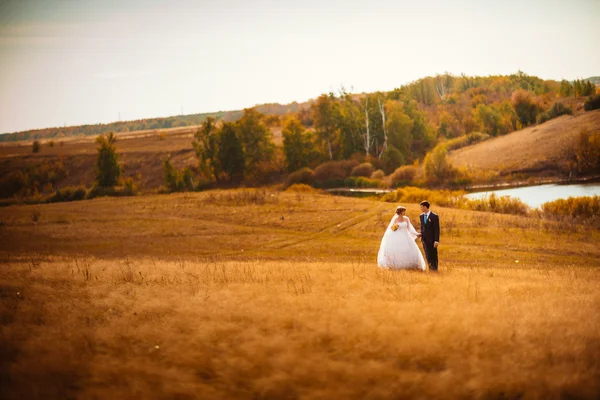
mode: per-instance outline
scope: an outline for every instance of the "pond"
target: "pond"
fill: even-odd
[[[569,197],[578,197],[600,195],[600,183],[586,183],[584,184],[570,184],[566,185],[552,184],[541,185],[489,191],[472,193],[466,195],[467,198],[473,199],[486,197],[493,193],[497,196],[510,196],[519,199],[528,205],[533,208],[539,208],[543,203],[559,199],[565,199]]]

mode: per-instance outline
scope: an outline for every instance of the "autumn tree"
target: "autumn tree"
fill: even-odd
[[[531,93],[531,92],[521,89],[514,91],[511,97],[511,103],[518,117],[521,124],[525,126],[535,123],[536,119],[539,109]]]
[[[275,151],[271,132],[266,126],[264,122],[264,115],[251,108],[244,110],[242,117],[237,121],[236,126],[239,141],[245,161],[244,173],[253,176],[259,172],[261,161],[270,159],[273,155]]]
[[[98,152],[96,167],[96,183],[101,187],[112,187],[117,184],[121,174],[121,167],[118,161],[118,157],[115,146],[116,137],[112,131],[107,134],[98,136],[95,142],[100,146],[97,148]]]

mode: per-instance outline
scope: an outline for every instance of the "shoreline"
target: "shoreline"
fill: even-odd
[[[463,188],[451,189],[454,190],[463,190],[469,193],[485,192],[492,190],[499,190],[523,187],[530,187],[553,184],[560,185],[595,183],[600,182],[600,175],[592,175],[594,176],[581,177],[569,179],[551,178],[524,181],[510,182],[503,182],[492,184],[484,184],[467,186]],[[385,189],[377,188],[346,188],[342,187],[338,188],[323,189],[325,192],[336,195],[357,195],[361,196],[376,195],[383,195],[394,191],[399,188],[389,188]],[[440,190],[438,187],[431,190]]]

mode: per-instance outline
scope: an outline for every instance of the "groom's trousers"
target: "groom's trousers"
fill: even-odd
[[[430,242],[422,241],[423,246],[428,264],[431,271],[437,271],[438,269],[438,251],[433,242]]]

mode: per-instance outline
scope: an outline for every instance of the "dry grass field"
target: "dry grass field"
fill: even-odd
[[[116,147],[120,162],[123,167],[124,175],[128,177],[141,177],[140,183],[143,190],[147,192],[159,188],[163,183],[163,167],[162,163],[165,157],[170,156],[173,164],[179,168],[197,165],[197,158],[192,144],[197,126],[191,126],[157,130],[117,133]],[[77,185],[81,184],[91,186],[95,177],[95,164],[97,157],[97,145],[95,141],[96,137],[68,137],[49,140],[41,140],[41,149],[39,153],[32,153],[32,141],[8,142],[0,143],[0,178],[11,171],[24,170],[29,166],[37,166],[45,162],[61,159],[68,174],[60,183],[61,187]],[[276,145],[282,145],[281,127],[272,127],[273,140]]]
[[[302,193],[241,190],[124,198],[103,198],[72,203],[4,207],[0,214],[0,399],[136,398],[154,399],[246,399],[535,398],[598,398],[600,394],[600,231],[528,218],[434,207],[442,221],[439,274],[378,269],[375,260],[380,239],[396,205],[369,200]],[[418,205],[408,204],[408,216],[418,221]]]
[[[600,109],[570,116],[565,115],[542,124],[515,131],[509,134],[454,151],[449,155],[454,166],[470,167],[475,169],[501,171],[505,173],[524,171],[542,171],[551,172],[560,169],[560,165],[566,159],[565,152],[570,149],[582,129],[596,131],[600,129]]]

